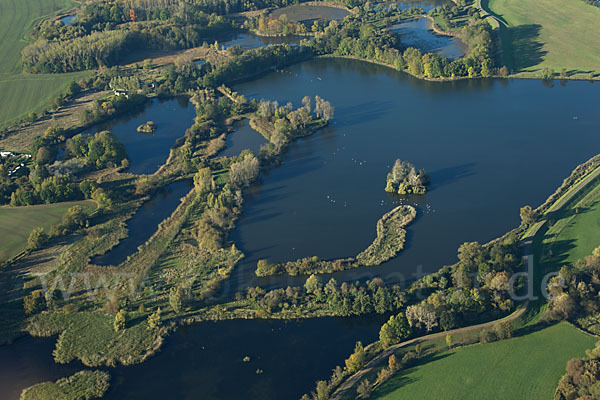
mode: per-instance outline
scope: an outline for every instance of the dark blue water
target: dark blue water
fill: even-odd
[[[225,287],[228,293],[251,284],[279,286],[295,280],[281,278],[257,280],[253,277],[256,260],[264,258],[279,262],[312,255],[328,258],[352,256],[365,248],[374,238],[376,220],[400,202],[417,206],[420,217],[409,227],[407,247],[398,257],[379,267],[363,268],[335,275],[338,281],[378,276],[392,282],[411,277],[417,270],[432,271],[455,260],[457,247],[465,241],[487,242],[519,224],[519,209],[523,204],[540,205],[575,167],[600,149],[600,87],[586,82],[569,82],[565,85],[552,85],[533,80],[473,80],[444,83],[424,82],[387,68],[351,60],[321,59],[300,64],[234,87],[248,97],[274,99],[299,105],[303,95],[320,95],[334,104],[337,113],[330,127],[291,145],[282,165],[268,171],[246,199],[244,213],[232,237],[248,256]],[[330,376],[330,371],[351,353],[355,340],[373,341],[376,337],[381,321],[320,319],[296,323],[253,321],[235,321],[201,324],[173,334],[159,354],[142,365],[113,370],[109,398],[160,399],[168,398],[213,399],[295,399],[314,388],[315,381]],[[0,353],[3,375],[1,391],[11,398],[27,385],[53,378],[47,342],[16,342],[11,353]],[[396,158],[403,158],[428,171],[432,181],[428,194],[417,198],[390,196],[384,192],[386,174]],[[40,357],[17,358],[25,350]],[[249,355],[250,363],[240,361]]]
[[[277,37],[259,36],[249,32],[245,33],[239,33],[233,32],[233,33],[225,35],[219,38],[218,42],[222,47],[227,48],[238,46],[244,49],[251,49],[269,45],[272,44],[283,44],[298,45],[302,37],[292,35],[281,37]]]
[[[267,143],[263,136],[250,127],[249,120],[246,119],[235,124],[235,131],[227,135],[226,142],[226,148],[217,155],[230,157],[239,155],[242,151],[247,149],[250,150],[257,155],[259,154],[260,146]]]
[[[163,101],[155,99],[146,103],[143,111],[130,115],[119,117],[106,123],[97,125],[83,133],[93,133],[105,130],[112,131],[124,145],[130,160],[129,171],[135,174],[152,174],[162,165],[166,162],[170,150],[174,145],[177,139],[184,136],[186,129],[192,126],[196,115],[194,107],[184,98],[180,98]],[[137,127],[149,121],[154,121],[157,126],[156,133],[150,134],[137,132]]]
[[[190,191],[192,186],[191,182],[177,182],[167,186],[158,192],[148,201],[144,203],[131,219],[127,220],[128,237],[124,239],[116,246],[105,254],[92,258],[91,263],[98,265],[118,265],[127,259],[127,257],[137,252],[137,248],[148,240],[154,233],[157,230],[158,224],[171,215],[180,203],[180,199]]]
[[[424,53],[431,52],[435,52],[439,53],[445,57],[452,59],[456,59],[464,56],[466,47],[459,39],[455,37],[436,34],[430,27],[430,22],[425,18],[418,18],[418,19],[393,25],[389,29],[393,32],[399,35],[400,42],[403,48],[413,47],[419,49]]]
[[[437,8],[444,4],[449,3],[449,0],[409,0],[405,1],[386,1],[378,3],[376,6],[377,9],[389,9],[393,7],[398,9],[405,10],[413,8],[419,8],[423,9],[427,13],[433,9]]]
[[[572,82],[552,87],[535,80],[470,80],[451,82],[425,82],[387,68],[353,60],[317,59],[269,74],[257,80],[238,85],[234,89],[250,98],[268,98],[299,105],[303,95],[318,95],[332,102],[337,111],[331,126],[290,146],[282,165],[263,174],[262,183],[251,189],[244,206],[244,213],[231,237],[247,256],[236,269],[225,290],[230,293],[250,285],[284,286],[302,281],[285,278],[257,279],[254,275],[256,260],[264,258],[277,262],[315,255],[326,259],[353,256],[368,246],[374,237],[376,221],[399,202],[416,205],[419,218],[408,227],[407,248],[396,258],[379,267],[357,269],[335,275],[338,281],[378,276],[394,281],[413,278],[418,271],[431,272],[456,260],[457,248],[465,241],[486,242],[519,225],[519,208],[527,204],[538,206],[556,189],[575,167],[597,153],[600,146],[600,86],[584,82]],[[432,182],[428,194],[418,197],[389,196],[384,190],[387,172],[398,157],[428,171]]]

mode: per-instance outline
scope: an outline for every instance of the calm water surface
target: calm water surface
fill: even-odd
[[[401,45],[405,48],[412,47],[420,49],[424,53],[431,52],[435,52],[439,53],[445,57],[452,59],[456,59],[464,56],[466,47],[462,41],[455,37],[436,34],[430,27],[430,21],[425,18],[419,18],[414,20],[397,24],[390,27],[389,30],[399,35]]]
[[[408,0],[406,1],[387,1],[378,3],[376,6],[379,10],[383,8],[388,9],[391,7],[404,10],[412,8],[422,8],[426,13],[444,4],[449,3],[449,1],[445,0]]]
[[[534,80],[475,80],[446,83],[423,82],[385,68],[357,61],[324,59],[303,63],[240,85],[234,89],[250,97],[275,99],[299,105],[303,95],[320,95],[336,106],[336,116],[330,127],[291,145],[282,165],[265,173],[260,184],[250,190],[242,217],[232,237],[247,255],[246,261],[237,267],[225,291],[229,294],[248,285],[281,286],[295,281],[287,278],[256,279],[253,274],[256,260],[284,261],[315,254],[324,258],[344,257],[357,254],[373,240],[377,218],[400,202],[417,206],[420,217],[408,228],[408,246],[399,257],[379,267],[358,269],[335,275],[338,281],[380,276],[392,282],[410,276],[420,269],[428,272],[455,261],[457,246],[466,241],[486,242],[519,224],[519,207],[525,204],[540,205],[576,165],[597,153],[600,146],[599,86],[580,81],[551,86]],[[287,323],[279,321],[230,321],[200,324],[174,333],[157,356],[138,366],[114,369],[109,398],[160,399],[164,398],[207,399],[296,399],[311,389],[350,353],[356,340],[375,340],[381,321],[346,319],[324,319]],[[58,368],[50,363],[52,342],[27,339],[0,350],[2,369],[2,393],[15,400],[22,387],[73,373],[70,365]],[[396,158],[408,160],[428,171],[433,181],[427,195],[417,197],[388,196],[384,191],[386,174]],[[248,364],[241,361],[246,355],[252,359]],[[17,357],[28,352],[32,357]]]
[[[256,260],[264,258],[277,262],[315,255],[326,259],[356,255],[374,239],[376,221],[399,202],[416,205],[419,213],[417,220],[408,228],[407,247],[398,257],[379,267],[357,269],[335,275],[338,280],[380,276],[392,281],[413,278],[416,271],[431,272],[456,260],[456,249],[465,241],[487,242],[519,224],[519,207],[526,204],[539,205],[555,190],[574,167],[598,153],[600,141],[599,85],[586,82],[572,82],[551,87],[535,80],[468,80],[449,83],[424,82],[386,68],[352,60],[320,59],[300,64],[235,87],[236,91],[255,98],[270,98],[299,105],[303,95],[321,95],[336,107],[335,119],[330,127],[291,146],[282,165],[265,174],[262,183],[251,190],[245,205],[244,214],[231,237],[248,257],[234,272],[234,278],[224,290],[232,292],[249,285],[282,286],[299,281],[287,278],[258,279],[253,276]],[[386,175],[396,158],[407,160],[430,173],[432,183],[427,195],[416,197],[391,196],[384,192]]]
[[[127,257],[137,252],[137,248],[148,240],[155,232],[162,221],[171,215],[180,203],[180,199],[190,191],[192,186],[192,182],[177,182],[169,185],[159,191],[148,201],[144,203],[131,219],[127,220],[128,237],[124,239],[116,246],[105,254],[92,258],[91,263],[98,265],[118,265],[127,259]]]
[[[130,115],[120,117],[106,123],[96,125],[84,133],[92,133],[105,130],[113,132],[124,145],[130,160],[129,171],[135,174],[152,174],[167,160],[170,148],[174,146],[177,139],[184,136],[186,129],[193,125],[193,120],[196,114],[193,105],[183,98],[164,100],[153,99],[145,104],[143,111]],[[157,126],[156,133],[150,134],[137,132],[137,127],[149,121],[154,121]]]
[[[254,154],[259,155],[260,146],[267,143],[263,136],[250,127],[249,120],[246,119],[238,122],[234,125],[235,131],[227,135],[226,140],[226,148],[217,155],[230,157],[239,155],[242,151],[247,149],[252,150]]]

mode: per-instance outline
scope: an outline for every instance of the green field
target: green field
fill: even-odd
[[[0,5],[0,52],[2,56],[0,60],[0,127],[4,126],[11,122],[32,112],[39,112],[47,105],[48,101],[56,97],[60,92],[65,90],[68,83],[81,77],[84,73],[57,75],[23,75],[21,65],[21,51],[28,43],[28,33],[35,22],[45,16],[73,7],[75,3],[70,0],[1,0]]]
[[[434,361],[399,372],[373,394],[372,399],[400,399],[477,400],[484,399],[509,400],[552,399],[554,391],[560,377],[564,374],[567,361],[574,357],[583,357],[587,348],[592,348],[598,339],[583,333],[566,323],[561,323],[551,327],[520,337],[483,345],[474,345],[459,350],[442,353]]]
[[[52,225],[59,222],[68,209],[77,203],[89,211],[96,208],[96,203],[90,199],[85,201],[67,202],[44,205],[40,205],[20,207],[0,207],[0,235],[3,239],[0,243],[0,262],[15,256],[26,247],[29,235],[35,227],[42,227],[47,230]]]
[[[564,67],[570,75],[586,79],[592,73],[600,75],[600,8],[594,7],[579,0],[484,0],[482,5],[510,26],[501,28],[504,62],[510,69],[522,76],[539,76],[545,67],[551,68],[558,74]]]

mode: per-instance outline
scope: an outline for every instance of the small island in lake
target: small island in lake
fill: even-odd
[[[157,128],[157,126],[154,121],[149,121],[144,124],[140,125],[137,129],[137,132],[151,134],[155,132]]]
[[[388,173],[385,191],[392,193],[397,193],[402,195],[407,194],[425,194],[427,189],[426,187],[429,182],[429,178],[423,169],[417,172],[415,167],[410,162],[397,159],[390,173]]]

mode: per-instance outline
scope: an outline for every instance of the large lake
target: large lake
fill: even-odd
[[[284,261],[312,255],[328,258],[354,256],[373,240],[377,219],[399,202],[416,205],[420,215],[408,229],[408,247],[395,259],[379,267],[357,269],[335,275],[338,281],[380,276],[391,282],[411,278],[418,269],[428,272],[455,261],[457,246],[466,241],[486,242],[519,224],[519,209],[523,204],[540,205],[576,165],[597,154],[600,147],[600,87],[587,82],[547,83],[531,80],[472,80],[447,83],[424,82],[386,68],[357,61],[337,59],[319,59],[296,65],[235,87],[236,91],[251,97],[291,101],[298,106],[303,95],[321,95],[337,108],[331,126],[291,145],[282,165],[265,173],[261,183],[249,190],[243,215],[231,237],[247,255],[223,290],[226,295],[254,284],[276,287],[302,281],[283,277],[256,279],[254,273],[256,260]],[[298,322],[233,321],[200,324],[174,333],[157,356],[138,366],[114,369],[109,398],[161,399],[166,398],[238,399],[242,398],[295,399],[314,388],[315,380],[329,378],[331,369],[343,362],[357,340],[374,341],[381,322],[367,319],[327,319]],[[8,399],[16,399],[21,388],[34,383],[71,374],[74,366],[51,367],[49,341],[25,339],[0,350],[0,363],[3,373],[0,390]],[[402,198],[384,193],[386,174],[396,158],[403,158],[428,171],[433,182],[425,196]],[[35,354],[39,356],[16,358],[15,354]],[[241,361],[246,355],[252,360],[248,363]]]

